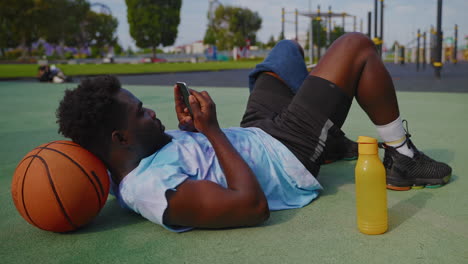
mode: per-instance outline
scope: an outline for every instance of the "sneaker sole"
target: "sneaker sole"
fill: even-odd
[[[387,186],[386,184],[387,189],[398,191],[407,191],[411,189],[418,189],[429,188],[433,189],[441,187],[446,184],[450,181],[451,175],[446,176],[440,180],[439,179],[433,180],[435,182],[431,183],[422,184],[418,183],[415,183],[411,185],[405,184],[406,185],[400,184],[396,181],[387,178]],[[416,179],[415,181],[427,182],[429,180],[427,179]]]

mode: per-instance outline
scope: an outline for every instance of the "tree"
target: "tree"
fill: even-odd
[[[0,48],[15,46],[18,42],[23,46],[24,50],[28,49],[31,55],[31,45],[41,37],[49,43],[59,45],[63,48],[64,45],[83,48],[92,45],[96,45],[99,52],[105,45],[112,45],[117,42],[114,35],[117,27],[117,20],[112,16],[93,12],[87,0],[2,0],[0,3]],[[63,53],[59,54],[64,57]]]
[[[40,37],[44,38],[49,43],[59,45],[62,51],[64,46],[83,47],[87,45],[87,39],[83,29],[86,22],[87,15],[90,10],[90,5],[87,0],[34,0],[38,11],[38,18],[35,22],[39,28]],[[60,56],[64,58],[63,52],[59,52]]]
[[[118,26],[118,22],[116,18],[110,15],[98,13],[90,10],[87,15],[86,22],[84,29],[86,33],[88,43],[95,48],[98,54],[102,54],[103,48],[109,45],[113,45],[117,44],[117,38],[115,37],[115,33]]]
[[[12,27],[13,25],[11,20],[6,18],[8,17],[4,14],[5,9],[0,9],[0,52],[2,56],[5,56],[6,52],[6,48],[15,47],[19,45],[18,39],[14,32]]]
[[[278,41],[286,39],[285,38],[284,33],[282,32],[280,32],[278,39]]]
[[[130,28],[130,36],[136,41],[136,45],[141,48],[151,47],[153,52],[153,58],[156,58],[156,50],[159,45],[168,46],[174,44],[178,31],[178,26],[180,22],[180,16],[181,0],[126,0],[127,10],[127,18]]]
[[[313,38],[313,44],[316,46],[321,47],[325,47],[326,45],[326,29],[323,24],[322,21],[323,20],[313,20],[312,24],[314,29],[313,32],[314,33]],[[317,37],[319,33],[320,35],[320,43]]]
[[[114,51],[116,55],[122,55],[124,54],[124,50],[122,46],[117,42],[114,45]]]
[[[236,46],[245,46],[246,40],[250,40],[251,45],[255,45],[256,41],[256,33],[261,27],[262,20],[257,12],[253,12],[246,8],[219,5],[215,12],[212,24],[208,25],[204,39],[204,43],[215,45],[221,50],[229,50]]]
[[[214,30],[214,27],[210,26],[209,25],[205,33],[204,40],[203,39],[204,44],[207,44],[216,45],[216,34]]]
[[[344,28],[342,27],[336,26],[330,33],[330,44],[332,43],[341,36],[345,34]]]
[[[40,3],[40,13],[41,17],[38,21],[41,28],[41,35],[50,43],[58,44],[60,45],[79,46],[83,45],[83,37],[81,36],[83,27],[85,23],[87,16],[90,11],[90,4],[85,0],[42,0],[37,2]]]
[[[135,55],[135,53],[131,47],[132,46],[128,46],[127,51],[126,49],[126,54],[127,56],[131,56]]]
[[[327,35],[326,28],[323,24],[321,20],[313,20],[312,24],[314,29],[313,34],[313,42],[314,46],[326,47],[327,43]],[[335,27],[333,31],[331,32],[330,37],[330,43],[331,43],[344,33],[343,29],[340,27]],[[310,48],[310,28],[307,32],[307,34],[306,43],[304,49],[309,50]],[[317,33],[319,30],[320,34],[320,41],[319,43],[317,37],[318,35]]]
[[[267,43],[266,44],[267,48],[273,48],[276,44],[277,42],[275,40],[273,35],[271,35]]]
[[[23,48],[23,57],[27,50],[30,56],[31,54],[31,44],[38,39],[38,27],[37,20],[39,19],[36,1],[30,0],[2,0],[0,3],[0,17],[2,17],[0,27],[7,27],[8,31],[0,33],[3,44],[1,45],[8,45],[20,43]],[[12,37],[12,40],[3,40],[8,37]]]

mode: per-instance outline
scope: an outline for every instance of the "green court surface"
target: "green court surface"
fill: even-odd
[[[250,263],[468,263],[468,183],[466,175],[468,171],[468,143],[466,139],[468,128],[468,93],[444,93],[398,92],[402,117],[409,120],[409,129],[415,143],[420,149],[433,158],[446,162],[453,167],[452,181],[443,188],[415,190],[404,192],[388,191],[389,231],[384,235],[370,236],[359,233],[356,224],[354,177],[355,161],[344,161],[323,166],[319,179],[325,189],[320,198],[303,208],[274,212],[266,223],[258,227],[217,230],[196,230],[180,234],[172,233],[134,214],[120,208],[114,198],[110,197],[103,209],[93,222],[78,231],[62,234],[39,230],[26,222],[15,209],[10,192],[11,179],[17,163],[31,149],[43,143],[60,139],[55,121],[55,111],[65,88],[72,88],[73,84],[62,85],[0,81],[0,263]],[[243,113],[249,89],[229,88],[206,88],[217,104],[218,116],[223,127],[237,126]],[[169,130],[176,127],[171,87],[125,86],[141,98],[147,107],[153,108]],[[354,101],[349,117],[344,126],[348,136],[354,140],[360,135],[377,136],[374,127]],[[198,90],[206,89],[201,87],[192,87]]]

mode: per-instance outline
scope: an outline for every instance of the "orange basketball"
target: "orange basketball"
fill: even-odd
[[[31,224],[41,229],[57,232],[64,232],[74,230],[90,222],[99,212],[105,204],[109,191],[109,180],[106,168],[102,162],[94,155],[74,142],[68,141],[54,141],[40,146],[32,150],[21,160],[16,169],[13,178],[11,190],[15,206],[23,218]]]

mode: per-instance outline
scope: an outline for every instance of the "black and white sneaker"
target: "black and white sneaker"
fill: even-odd
[[[406,142],[408,143],[409,148],[414,151],[414,157],[412,158],[398,152],[397,148],[389,146],[385,144],[380,144],[385,150],[385,152],[383,164],[386,169],[387,189],[402,191],[413,189],[432,188],[437,188],[447,184],[450,180],[452,172],[452,168],[448,165],[444,163],[436,161],[426,155],[417,149],[409,138],[410,134],[407,134]]]

